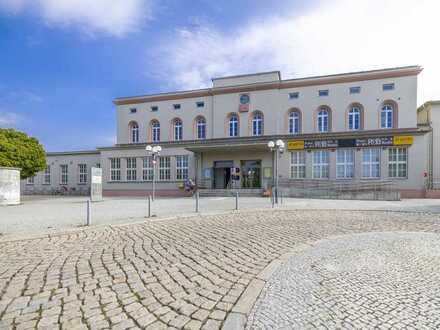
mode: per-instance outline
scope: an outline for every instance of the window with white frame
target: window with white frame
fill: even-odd
[[[389,148],[388,151],[388,172],[389,177],[394,178],[407,178],[407,148]]]
[[[387,91],[394,90],[395,88],[395,84],[393,83],[386,83],[385,85],[384,83],[382,87],[383,91]]]
[[[198,117],[196,121],[196,127],[197,139],[205,139],[206,137],[206,122],[205,118],[201,117]]]
[[[136,158],[134,157],[128,157],[130,158],[126,158],[126,175],[127,181],[134,181],[137,179],[136,162]]]
[[[60,166],[60,184],[64,185],[68,184],[68,166],[67,164],[63,164],[61,165]]]
[[[160,157],[159,158],[159,180],[163,181],[170,180],[171,180],[171,168],[170,157],[168,156],[162,156]]]
[[[290,113],[289,111],[289,116],[288,120],[289,126],[289,134],[297,134],[299,133],[300,121],[300,116],[298,111],[291,111]]]
[[[121,159],[119,158],[110,158],[110,180],[113,181],[120,181],[121,179]]]
[[[299,97],[299,92],[292,92],[288,94],[290,100],[291,99],[298,99]]]
[[[49,165],[47,165],[43,175],[43,183],[46,184],[50,184],[51,182],[51,166]]]
[[[179,141],[182,140],[183,136],[183,125],[181,120],[179,119],[175,119],[174,122],[174,139],[175,141]]]
[[[365,178],[380,178],[380,157],[381,149],[375,148],[369,148],[363,150],[362,163],[362,177]]]
[[[78,175],[79,183],[82,184],[83,184],[87,183],[87,165],[85,164],[78,164]]]
[[[188,177],[188,156],[186,155],[180,155],[176,156],[176,179],[179,180],[186,180]]]
[[[263,115],[259,112],[257,112],[253,114],[252,121],[252,135],[255,136],[261,136],[263,133]]]
[[[160,142],[160,125],[159,121],[155,120],[156,121],[153,121],[151,125],[152,129],[152,142]]]
[[[359,130],[361,125],[361,111],[359,107],[358,106],[354,106],[349,110],[348,117],[348,125],[349,130]]]
[[[327,109],[323,108],[318,111],[317,120],[318,132],[328,132],[329,130],[329,112]]]
[[[338,151],[337,149],[336,170],[336,174],[337,178],[341,179],[352,178],[354,177],[354,150],[350,149],[339,149]]]
[[[306,162],[305,164],[306,157],[306,153],[303,151],[292,151],[294,152],[290,152],[290,178],[295,179],[302,179],[306,177]]]
[[[139,127],[137,123],[131,123],[130,126],[131,142],[134,143],[139,143]]]
[[[240,134],[238,134],[239,130],[239,123],[238,116],[234,114],[229,118],[229,137],[236,137]]]
[[[382,107],[380,116],[381,128],[393,128],[393,124],[394,110],[393,106],[390,104],[386,104]]]
[[[353,86],[355,87],[350,87],[349,90],[350,94],[359,94],[361,91],[361,87],[359,86]]]
[[[313,151],[313,178],[318,179],[329,178],[329,152],[325,150],[316,150],[318,151]]]
[[[26,180],[26,184],[29,185],[34,185],[35,181],[35,176],[31,176],[33,177],[28,177]]]
[[[153,179],[153,172],[154,170],[152,158],[153,157],[149,156],[143,158],[142,178],[143,181],[152,181]]]

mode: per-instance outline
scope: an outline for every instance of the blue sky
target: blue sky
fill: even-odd
[[[425,69],[420,77],[419,104],[429,99],[440,98],[440,68],[438,43],[435,39],[436,21],[435,13],[440,9],[436,1],[424,0],[417,4],[403,0],[375,1],[360,0],[355,2],[347,0],[286,1],[134,0],[0,0],[0,127],[13,127],[24,131],[40,139],[48,151],[89,149],[114,143],[115,129],[115,110],[111,100],[116,97],[209,86],[210,77],[267,70],[281,70],[284,78],[415,64],[423,65]]]

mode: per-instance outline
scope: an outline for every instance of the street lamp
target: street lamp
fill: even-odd
[[[279,204],[278,203],[278,195],[279,185],[278,164],[278,160],[280,156],[284,151],[285,147],[285,143],[281,140],[280,139],[276,141],[269,141],[267,145],[271,152],[273,152],[274,156],[275,169],[274,172],[274,180],[273,184],[275,188],[275,203]]]
[[[161,146],[155,146],[147,145],[145,149],[147,153],[147,155],[152,157],[153,172],[152,189],[152,199],[154,202],[155,198],[155,184],[156,168],[157,160],[162,150]]]

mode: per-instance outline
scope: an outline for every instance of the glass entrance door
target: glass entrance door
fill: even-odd
[[[241,187],[244,188],[261,188],[261,160],[242,160],[241,163],[241,170],[242,174]]]

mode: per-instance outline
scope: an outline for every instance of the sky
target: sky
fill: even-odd
[[[440,98],[440,26],[437,21],[440,10],[440,1],[436,0],[270,0],[187,0],[0,0],[0,127],[16,128],[38,138],[48,151],[82,150],[114,144],[116,135],[115,108],[112,101],[116,97],[209,87],[212,77],[275,70],[280,70],[283,79],[420,64],[425,70],[419,75],[418,104]]]

